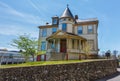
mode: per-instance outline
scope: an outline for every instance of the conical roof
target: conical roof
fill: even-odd
[[[74,18],[68,6],[66,7],[68,8],[66,8],[61,16],[61,19],[63,17],[67,17]]]

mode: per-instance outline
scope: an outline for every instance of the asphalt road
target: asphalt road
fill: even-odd
[[[95,81],[120,81],[120,68],[116,69],[118,70],[118,72],[110,76],[97,80]]]

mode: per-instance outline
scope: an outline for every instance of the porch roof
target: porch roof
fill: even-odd
[[[46,40],[53,39],[77,39],[86,40],[84,41],[88,40],[86,39],[81,36],[71,33],[62,31],[63,30],[58,30],[57,32],[46,38]]]

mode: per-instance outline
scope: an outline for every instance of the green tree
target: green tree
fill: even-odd
[[[32,56],[34,62],[35,59],[34,58],[37,53],[37,49],[38,43],[35,39],[35,38],[30,37],[30,35],[29,35],[23,34],[25,35],[20,35],[17,39],[13,39],[13,40],[11,45],[18,48],[18,49],[23,50],[21,52],[25,57],[26,62],[29,58],[29,56]]]
[[[91,48],[89,44],[88,45],[88,41],[85,45],[85,47],[83,49],[84,52],[87,59],[88,59],[89,53],[90,55]]]

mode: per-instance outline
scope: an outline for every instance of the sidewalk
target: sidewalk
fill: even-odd
[[[116,69],[118,70],[118,72],[110,76],[97,80],[95,81],[120,81],[120,68]]]

